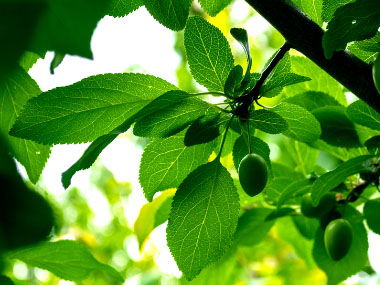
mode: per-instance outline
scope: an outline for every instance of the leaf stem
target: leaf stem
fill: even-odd
[[[191,96],[195,96],[210,95],[216,95],[223,96],[230,99],[234,99],[234,98],[228,95],[223,92],[215,91],[209,91],[205,92],[193,93],[188,94]]]
[[[216,158],[220,158],[226,138],[230,125],[230,124],[232,121],[235,115],[232,115],[228,122],[226,126],[225,132],[224,132],[220,148],[219,152]]]
[[[239,101],[243,103],[238,108],[238,113],[240,114],[247,115],[249,114],[248,110],[253,101],[257,101],[260,97],[260,90],[266,80],[275,67],[284,56],[289,50],[291,46],[286,40],[285,42],[280,48],[277,53],[267,67],[262,73],[259,79],[253,88],[246,94],[238,98],[238,102]]]

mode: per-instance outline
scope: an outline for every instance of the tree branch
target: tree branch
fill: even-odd
[[[375,88],[372,77],[371,66],[362,61],[356,57],[347,50],[343,51],[335,52],[331,60],[327,60],[324,55],[322,45],[322,39],[324,31],[314,22],[290,0],[245,0],[250,5],[284,36],[285,39],[289,42],[292,47],[305,55],[344,86],[373,108],[380,113],[380,96]]]

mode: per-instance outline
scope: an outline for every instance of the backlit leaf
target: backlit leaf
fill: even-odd
[[[38,144],[32,141],[13,137],[8,135],[8,133],[16,119],[19,115],[23,107],[30,98],[38,96],[41,92],[35,81],[22,69],[18,67],[4,80],[0,82],[0,131],[7,139],[10,145],[12,154],[25,168],[32,183],[36,183],[40,176],[47,160],[50,154],[50,147]]]
[[[87,278],[92,272],[101,270],[120,282],[124,282],[123,277],[113,268],[96,260],[87,248],[82,244],[78,242],[70,240],[61,240],[56,242],[48,242],[39,244],[35,246],[14,251],[7,255],[9,258],[18,259],[29,265],[50,271],[61,279],[79,282]]]
[[[186,53],[192,75],[196,81],[204,86],[209,90],[219,91],[223,91],[226,80],[230,71],[233,67],[234,61],[228,42],[220,30],[206,21],[204,18],[198,16],[189,18],[186,25],[184,37],[184,42],[186,50]]]
[[[237,190],[229,173],[221,164],[218,159],[201,166],[194,171],[182,182],[175,195],[173,200],[172,207],[167,228],[167,237],[168,245],[175,260],[179,268],[188,280],[192,279],[199,274],[202,269],[221,258],[222,256],[230,246],[237,225],[239,209],[239,199]]]
[[[185,131],[165,139],[161,139],[157,138],[145,147],[140,166],[140,174],[139,179],[145,195],[148,201],[152,201],[154,194],[167,189],[178,187],[186,176],[200,165],[206,163],[213,149],[213,143],[196,145],[189,147],[185,146],[184,143]]]
[[[346,112],[348,116],[353,122],[375,130],[380,130],[380,114],[378,113],[364,102],[360,100],[358,100],[348,106]]]
[[[43,144],[76,143],[92,141],[99,137],[108,133],[134,115],[152,100],[167,91],[176,89],[176,87],[161,79],[149,75],[127,74],[108,74],[92,76],[70,86],[60,87],[43,93],[27,102],[11,131],[11,135],[36,141]]]

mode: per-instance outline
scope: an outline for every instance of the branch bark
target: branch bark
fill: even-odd
[[[380,114],[380,97],[373,83],[371,66],[362,61],[349,52],[348,50],[336,52],[330,60],[327,60],[324,55],[322,45],[322,39],[324,31],[314,22],[290,0],[245,0],[250,5],[284,36],[285,39],[289,42],[292,47],[305,55],[344,86],[373,108]]]

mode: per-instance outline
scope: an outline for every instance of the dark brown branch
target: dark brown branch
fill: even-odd
[[[343,51],[335,52],[331,60],[327,60],[324,55],[322,45],[322,38],[324,31],[316,24],[302,11],[289,0],[245,0],[249,4],[279,31],[290,44],[295,49],[301,52],[329,74],[344,86],[373,108],[380,113],[380,96],[375,88],[372,77],[371,66],[362,61],[353,55],[348,51]]]

